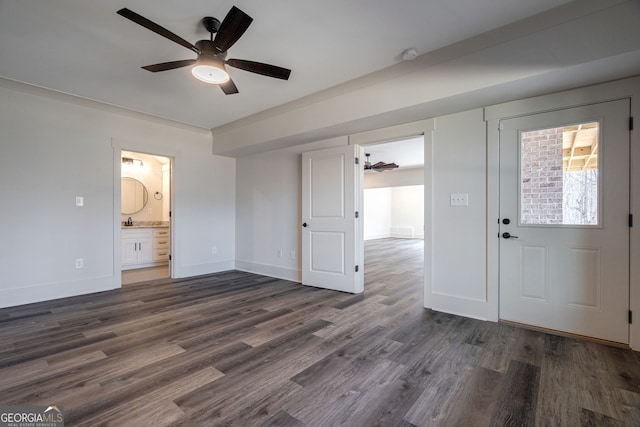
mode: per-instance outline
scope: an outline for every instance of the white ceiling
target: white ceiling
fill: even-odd
[[[381,161],[385,163],[395,163],[399,165],[399,169],[404,169],[424,166],[424,138],[421,134],[420,136],[373,145],[369,145],[365,147],[365,153],[370,154],[370,162],[374,164]]]
[[[399,63],[402,50],[413,47],[423,54],[566,3],[568,0],[415,0],[334,0],[312,1],[191,0],[187,2],[164,0],[0,0],[0,76],[204,128],[214,128]],[[218,88],[193,79],[188,68],[156,73],[141,70],[141,66],[174,60],[195,58],[192,52],[116,14],[117,9],[126,7],[148,18],[193,43],[209,36],[200,25],[201,18],[210,15],[222,20],[233,4],[253,17],[254,21],[242,38],[229,51],[229,58],[247,59],[274,64],[292,69],[290,81],[281,81],[235,69],[229,69],[240,93],[226,97]]]

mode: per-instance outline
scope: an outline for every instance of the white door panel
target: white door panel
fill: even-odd
[[[500,121],[500,319],[628,344],[629,274],[629,167],[628,100],[621,100]]]
[[[302,157],[302,224],[302,283],[306,285],[354,293],[363,292],[363,254],[362,219],[355,216],[361,210],[363,169],[362,165],[356,164],[356,158],[362,158],[363,150],[358,146],[352,145],[304,153]]]
[[[310,270],[314,272],[323,273],[331,273],[341,275],[345,275],[345,262],[347,259],[345,244],[345,232],[322,232],[310,231],[310,245],[311,261]]]

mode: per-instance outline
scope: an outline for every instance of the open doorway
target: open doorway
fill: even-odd
[[[390,272],[396,272],[403,276],[403,280],[395,280],[398,284],[418,288],[422,294],[424,270],[424,137],[420,135],[411,138],[365,146],[365,153],[369,154],[364,177],[364,209],[365,289],[369,289],[368,284],[374,282]],[[367,166],[384,165],[380,168]],[[387,165],[398,165],[391,168]]]
[[[121,248],[122,284],[124,285],[171,277],[171,220],[171,159],[167,157],[123,150],[121,154]]]

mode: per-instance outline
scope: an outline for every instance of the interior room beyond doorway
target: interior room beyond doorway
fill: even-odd
[[[170,223],[171,195],[171,160],[167,157],[129,151],[121,151],[121,210],[122,284],[128,284],[168,277],[171,275],[170,270],[171,231]]]

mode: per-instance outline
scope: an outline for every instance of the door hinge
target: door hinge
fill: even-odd
[[[169,255],[169,259],[171,262],[172,258],[172,255]]]
[[[355,164],[358,165],[359,165],[359,157],[355,157]]]
[[[633,227],[633,214],[629,214],[629,227]]]
[[[359,272],[359,267],[357,264],[355,267],[355,272]]]
[[[172,213],[173,212],[169,211],[169,217],[172,217]]]
[[[355,211],[355,218],[359,218],[359,212],[357,211]]]
[[[498,131],[500,131],[504,130],[504,124],[501,122],[499,122],[498,125]]]
[[[630,117],[629,118],[629,129],[630,131],[633,130],[634,126],[634,121],[632,116]]]
[[[628,312],[628,323],[631,324],[632,324],[632,312],[630,309]]]

